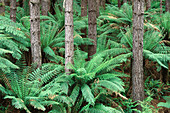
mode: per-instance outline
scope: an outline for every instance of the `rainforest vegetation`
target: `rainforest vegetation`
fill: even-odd
[[[0,0],[0,113],[170,113],[170,22],[170,0]]]

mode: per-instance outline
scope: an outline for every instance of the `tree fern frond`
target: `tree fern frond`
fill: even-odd
[[[73,90],[70,96],[70,97],[73,101],[73,105],[74,105],[79,94],[80,88],[78,85],[76,85]]]
[[[94,97],[89,86],[86,84],[84,84],[81,88],[82,94],[84,98],[89,104],[94,105]]]
[[[124,90],[121,85],[119,85],[116,83],[106,80],[100,80],[98,84],[97,85],[97,86],[101,86],[106,88],[114,92],[117,92],[124,91]]]
[[[42,104],[35,100],[30,100],[30,105],[31,105],[35,108],[40,110],[45,111],[46,109]]]
[[[4,99],[8,99],[6,98],[11,99],[12,99],[12,105],[16,106],[15,107],[15,108],[20,109],[25,109],[27,113],[31,113],[25,105],[23,100],[19,98],[17,98],[13,96],[5,96]]]

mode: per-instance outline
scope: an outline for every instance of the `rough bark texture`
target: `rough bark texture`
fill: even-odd
[[[134,101],[143,100],[144,98],[144,88],[143,71],[143,41],[144,23],[144,0],[134,0],[133,17],[133,54],[132,71],[132,96]],[[141,108],[140,106],[136,107],[140,110],[141,110]]]
[[[90,45],[88,49],[88,53],[89,59],[90,61],[90,56],[94,55],[96,52],[97,42],[96,35],[97,37],[97,33],[96,22],[97,24],[96,19],[96,0],[88,0],[88,36],[89,38],[94,40],[93,43],[93,45]]]
[[[30,0],[30,22],[31,26],[30,30],[31,38],[31,48],[32,58],[32,62],[37,64],[38,67],[41,66],[42,62],[41,49],[40,33],[40,0]]]
[[[16,21],[16,0],[10,0],[10,19],[14,21],[15,23]]]
[[[74,47],[73,32],[74,28],[73,30],[73,0],[66,0],[65,3],[65,71],[68,75],[69,74],[71,70],[70,70],[67,68],[68,64],[69,63],[73,63]]]
[[[120,9],[121,5],[121,0],[118,0],[118,6]]]
[[[160,14],[162,14],[162,0],[160,0]]]
[[[100,11],[99,13],[100,4],[100,0],[96,0],[96,17],[99,17]]]
[[[3,0],[0,0],[0,15],[4,15],[5,11],[5,4]]]
[[[46,15],[47,16],[48,15],[48,11],[50,11],[50,0],[41,0],[41,5],[42,5],[41,9],[42,15]]]
[[[81,17],[87,16],[87,0],[81,0]]]
[[[148,10],[151,6],[151,0],[146,0],[146,10]]]
[[[170,0],[166,0],[166,12],[170,12]]]

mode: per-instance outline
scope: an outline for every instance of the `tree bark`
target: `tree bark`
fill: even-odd
[[[120,9],[121,5],[121,0],[118,0],[118,6]]]
[[[73,32],[74,28],[73,27],[73,0],[66,0],[65,3],[65,72],[68,74],[72,73],[71,72],[71,70],[67,67],[69,63],[73,63],[74,47]]]
[[[143,69],[143,41],[144,23],[144,0],[134,0],[133,17],[133,54],[132,71],[132,93],[133,101],[139,101],[137,100],[143,101],[144,97],[144,90]],[[141,106],[138,106],[137,109],[141,110]]]
[[[30,0],[30,22],[31,26],[30,30],[31,40],[31,48],[32,58],[32,62],[37,64],[37,67],[40,67],[42,63],[41,48],[40,33],[40,0]]]
[[[23,2],[23,6],[25,13],[26,16],[29,16],[29,12],[30,14],[29,9],[29,0],[24,0]]]
[[[96,0],[88,0],[88,37],[93,40],[94,40],[93,43],[93,45],[91,45],[88,47],[88,51],[89,61],[91,59],[90,56],[94,55],[96,53],[97,41],[96,37],[97,35],[97,28],[96,23],[97,25],[96,18]]]
[[[146,0],[146,12],[151,6],[151,0]]]
[[[4,0],[0,0],[0,15],[4,15],[5,13],[5,5]]]
[[[16,21],[16,0],[10,0],[10,19],[14,21],[15,23]]]
[[[162,0],[160,0],[160,14],[162,14]]]
[[[96,0],[96,17],[99,17],[100,13],[99,11],[100,7],[100,0]]]
[[[101,0],[101,5],[105,10],[105,0]]]
[[[83,17],[87,16],[87,0],[81,0],[81,17]]]
[[[86,17],[87,15],[87,0],[81,0],[81,17]],[[82,36],[82,38],[86,38],[87,36],[87,29],[85,28],[80,30],[82,31],[80,32],[84,33],[80,36]],[[85,51],[87,47],[87,45],[84,45],[84,44],[80,46],[81,50]]]
[[[166,12],[170,12],[170,0],[166,0]]]
[[[47,16],[48,15],[48,11],[50,11],[50,0],[41,0],[41,5],[42,5],[41,9],[42,15],[46,15]]]

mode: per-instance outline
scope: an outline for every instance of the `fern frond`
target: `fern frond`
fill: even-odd
[[[81,88],[82,94],[84,98],[89,104],[94,105],[94,97],[89,86],[86,84],[84,84]]]

